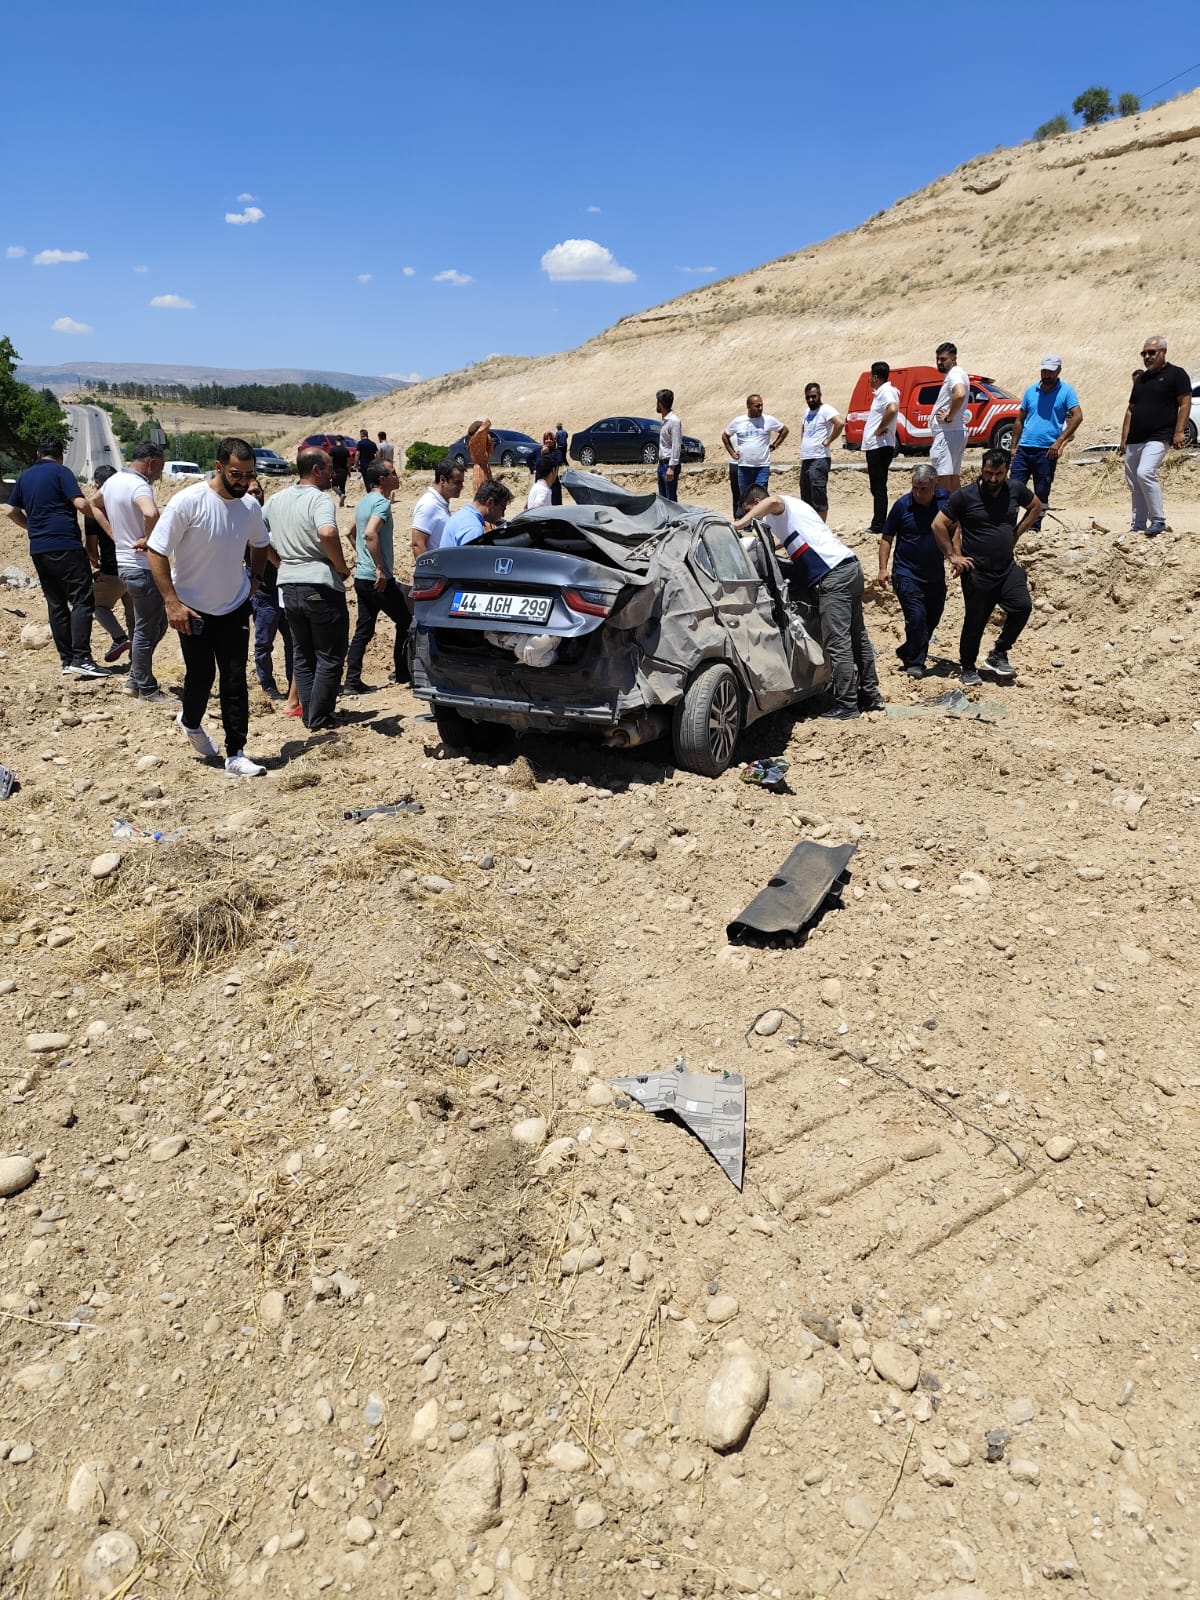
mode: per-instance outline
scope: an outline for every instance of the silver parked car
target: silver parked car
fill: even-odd
[[[714,777],[727,769],[745,725],[823,691],[829,675],[817,637],[816,610],[804,594],[793,594],[765,531],[741,539],[724,516],[705,508],[670,503],[656,495],[629,495],[599,476],[569,471],[562,480],[577,504],[528,511],[472,544],[427,552],[416,561],[412,596],[415,624],[412,664],[412,692],[431,704],[443,741],[458,747],[497,752],[521,729],[599,735],[609,747],[628,747],[670,734],[678,765]]]

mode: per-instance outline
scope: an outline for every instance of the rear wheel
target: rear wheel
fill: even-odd
[[[1197,424],[1194,419],[1189,418],[1185,425],[1184,436],[1185,448],[1196,448],[1198,440],[1198,433]]]
[[[499,754],[511,745],[515,736],[514,730],[505,724],[475,721],[464,716],[454,708],[434,705],[434,716],[439,736],[444,744],[481,754]]]
[[[658,446],[654,443],[647,443],[642,450],[642,461],[647,464],[654,464],[658,459]]]
[[[456,465],[465,470],[468,465],[468,459],[465,453],[459,451],[453,458]]]
[[[1014,430],[1014,425],[1012,421],[1005,421],[998,424],[993,430],[990,436],[989,443],[990,447],[1011,453]]]
[[[717,777],[729,767],[742,727],[742,706],[738,682],[731,668],[724,663],[714,663],[702,669],[689,685],[682,702],[675,710],[673,725],[673,742],[676,761],[682,766],[704,776]]]
[[[504,451],[501,456],[500,465],[507,468],[513,467],[516,463],[516,459],[514,455],[511,451]]]
[[[595,449],[589,445],[583,447],[579,453],[579,458],[582,465],[589,467],[595,465],[597,459]]]

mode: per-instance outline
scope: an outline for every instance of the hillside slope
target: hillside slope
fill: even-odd
[[[1200,148],[1200,90],[1142,115],[1037,145],[996,150],[939,179],[847,233],[629,317],[576,350],[540,358],[497,358],[358,407],[339,418],[343,425],[385,427],[394,438],[451,439],[479,414],[538,435],[561,417],[572,431],[610,412],[652,413],[655,388],[672,384],[686,427],[718,449],[720,432],[751,389],[761,389],[771,412],[795,421],[807,379],[821,380],[827,397],[843,409],[859,372],[879,357],[897,365],[931,361],[937,342],[954,338],[966,365],[1015,391],[1034,380],[1045,350],[1060,351],[1085,409],[1082,441],[1114,439],[1142,337],[1162,331],[1181,365],[1200,365],[1185,336],[1196,327],[1194,278],[1189,249]]]

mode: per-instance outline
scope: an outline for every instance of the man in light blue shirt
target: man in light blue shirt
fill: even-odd
[[[442,531],[438,548],[467,545],[481,538],[487,527],[497,526],[503,519],[513,494],[502,483],[491,481],[480,486],[472,502],[455,513],[448,519]]]
[[[1078,429],[1083,415],[1075,389],[1061,379],[1062,358],[1055,353],[1042,357],[1039,383],[1029,386],[1024,394],[1012,441],[1013,456],[1010,477],[1012,482],[1025,486],[1032,475],[1034,490],[1044,509],[1048,506],[1051,487],[1062,451]],[[1042,523],[1040,514],[1030,531],[1037,532]]]
[[[363,660],[381,613],[393,620],[395,631],[392,680],[400,684],[408,679],[405,647],[411,619],[408,603],[394,575],[394,536],[391,497],[400,483],[393,461],[376,459],[367,466],[362,476],[368,491],[356,506],[356,559],[354,581],[357,603],[357,625],[349,647],[343,693],[357,695],[368,691],[362,680]]]

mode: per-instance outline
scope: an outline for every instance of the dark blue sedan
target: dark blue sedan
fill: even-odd
[[[523,465],[533,468],[542,451],[542,445],[523,432],[492,427],[494,444],[489,465],[508,467]],[[465,468],[470,464],[470,458],[467,439],[465,435],[449,446],[446,453],[457,464]]]
[[[600,463],[655,464],[658,460],[660,423],[656,420],[632,416],[617,416],[603,419],[572,436],[569,451],[570,457],[587,467]],[[704,462],[706,449],[698,438],[684,435],[682,442],[682,459],[686,462]]]

